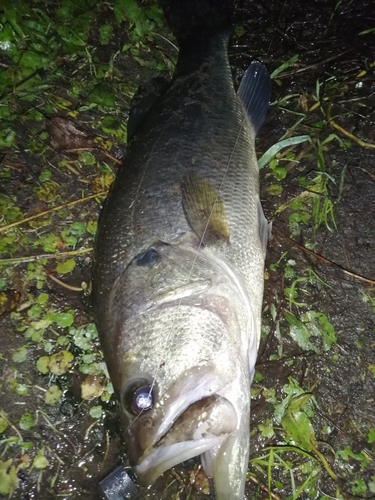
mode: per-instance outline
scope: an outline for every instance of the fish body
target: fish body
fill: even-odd
[[[220,0],[221,11],[217,9],[206,31],[206,13],[195,13],[192,29],[175,28],[180,47],[179,59],[170,87],[151,108],[138,127],[124,163],[120,168],[101,213],[96,242],[93,275],[93,301],[96,321],[105,358],[113,385],[119,400],[130,458],[141,484],[151,484],[164,470],[200,454],[207,476],[213,477],[217,500],[243,499],[249,449],[250,389],[259,343],[265,250],[268,228],[259,200],[259,176],[254,144],[256,132],[263,120],[269,102],[270,78],[263,65],[254,62],[246,72],[237,94],[234,89],[227,51],[229,33],[226,26],[230,1]],[[172,27],[182,1],[164,0],[165,11]],[[212,6],[210,1],[190,4]]]

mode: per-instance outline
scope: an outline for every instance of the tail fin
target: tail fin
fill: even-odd
[[[192,38],[197,35],[204,34],[211,35],[228,30],[232,27],[233,5],[235,0],[159,0],[168,23],[177,39],[180,43],[188,38]]]

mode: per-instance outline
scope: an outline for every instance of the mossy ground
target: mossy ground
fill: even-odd
[[[127,464],[126,449],[122,446],[116,408],[89,307],[89,296],[93,240],[101,204],[125,151],[129,106],[136,89],[158,75],[169,79],[178,53],[157,3],[153,1],[118,0],[111,4],[101,1],[4,1],[0,8],[0,181],[0,341],[0,494],[15,499],[100,499],[99,481],[121,463]],[[272,104],[257,142],[259,156],[282,140],[288,140],[261,170],[261,197],[266,215],[274,224],[267,258],[262,339],[253,389],[250,463],[246,490],[248,499],[375,498],[375,288],[375,166],[374,19],[372,2],[289,1],[261,3],[245,1],[236,5],[236,25],[229,52],[235,79],[239,79],[252,58],[263,60],[273,75]],[[162,476],[152,488],[140,491],[140,498],[206,499],[208,483],[197,462],[189,462]]]

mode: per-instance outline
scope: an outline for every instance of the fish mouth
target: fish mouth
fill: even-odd
[[[154,443],[144,452],[135,468],[140,484],[147,485],[152,484],[162,473],[176,465],[199,455],[203,456],[203,467],[208,477],[213,477],[215,460],[222,446],[231,434],[237,429],[237,414],[231,402],[218,394],[214,394],[194,402],[187,407],[160,437],[160,430],[167,425],[163,421],[154,434]]]

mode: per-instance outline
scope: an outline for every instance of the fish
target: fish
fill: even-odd
[[[169,87],[148,106],[141,120],[137,111],[137,124],[129,125],[132,135],[124,162],[120,167],[100,214],[95,244],[92,286],[92,297],[95,319],[104,356],[119,405],[127,451],[140,485],[151,485],[163,472],[184,461],[199,456],[206,475],[213,480],[217,500],[243,500],[249,458],[250,394],[260,337],[265,258],[269,226],[262,209],[259,192],[259,170],[255,149],[255,137],[265,118],[269,104],[271,83],[268,71],[260,61],[253,61],[246,70],[236,93],[228,57],[228,45],[231,32],[232,0],[161,0],[164,14],[179,44],[179,56]]]

